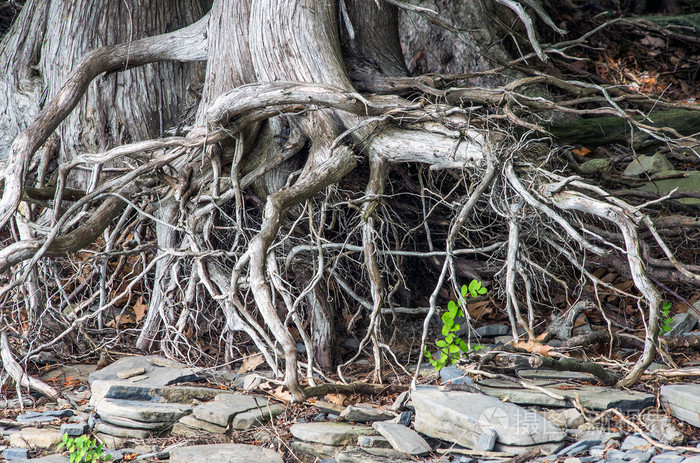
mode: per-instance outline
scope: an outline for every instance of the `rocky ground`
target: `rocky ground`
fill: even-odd
[[[90,433],[102,441],[115,461],[228,462],[399,462],[522,463],[526,461],[581,463],[604,461],[608,463],[700,463],[700,385],[695,381],[662,385],[658,394],[598,387],[590,374],[539,369],[519,369],[518,384],[500,377],[473,379],[457,366],[444,367],[439,376],[428,368],[416,390],[402,392],[382,406],[375,400],[342,405],[336,393],[307,404],[287,404],[268,386],[275,383],[263,371],[240,373],[196,369],[156,356],[127,356],[101,369],[86,364],[56,367],[44,374],[44,380],[64,385],[61,398],[55,403],[25,395],[23,411],[17,398],[0,402],[0,428],[2,457],[9,461],[69,462],[68,452],[56,453],[63,435],[76,436]]]

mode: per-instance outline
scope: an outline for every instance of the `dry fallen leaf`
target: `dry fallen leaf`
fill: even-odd
[[[282,401],[286,402],[290,402],[292,401],[292,397],[291,395],[288,391],[284,390],[283,386],[279,386],[275,389],[268,392],[276,398]]]
[[[347,405],[347,396],[344,394],[337,394],[333,393],[325,396],[325,398],[327,401],[335,404],[344,406]]]
[[[244,359],[242,364],[238,371],[239,374],[244,373],[255,370],[258,366],[265,362],[262,354],[255,354]]]
[[[553,346],[545,345],[532,341],[521,341],[513,345],[514,347],[522,349],[532,353],[538,354],[550,357],[549,352],[554,348]]]
[[[136,302],[133,306],[133,310],[135,314],[135,322],[137,323],[141,321],[145,316],[148,308],[148,304],[144,300],[143,296],[140,296]]]

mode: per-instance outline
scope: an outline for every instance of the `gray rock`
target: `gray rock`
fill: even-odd
[[[282,457],[275,451],[258,446],[239,444],[210,444],[175,448],[170,451],[170,463],[189,463],[196,462],[219,463],[283,463]]]
[[[193,438],[210,433],[200,428],[191,428],[185,425],[178,421],[173,425],[170,435],[184,437],[189,438]]]
[[[684,463],[700,463],[700,455],[695,454],[695,455],[687,457],[684,461]]]
[[[96,407],[96,412],[104,419],[105,416],[123,418],[140,422],[153,423],[174,422],[192,411],[192,406],[181,404],[157,403],[151,403],[131,400],[109,399],[102,399]]]
[[[87,424],[90,430],[94,429],[94,427],[97,422],[98,417],[97,416],[95,413],[91,413],[88,418],[87,420]]]
[[[405,426],[396,423],[384,422],[375,422],[372,427],[379,432],[382,436],[386,438],[394,449],[400,452],[412,455],[419,455],[427,453],[431,451],[429,444],[416,432]]]
[[[329,445],[311,442],[299,441],[292,441],[290,445],[296,452],[319,458],[330,458],[334,457],[346,447],[341,445],[337,446]]]
[[[55,449],[62,440],[62,434],[58,429],[42,428],[36,428],[28,427],[20,430],[20,432],[9,435],[9,442],[11,447],[26,448]]]
[[[646,451],[638,450],[628,450],[625,454],[623,459],[627,461],[636,460],[640,461],[642,463],[647,463],[656,453],[654,449],[650,449]]]
[[[512,335],[506,335],[502,336],[496,336],[494,339],[494,343],[497,345],[507,344],[513,341]],[[466,458],[468,457],[463,457]]]
[[[232,421],[231,428],[238,430],[246,430],[264,423],[280,415],[286,411],[286,407],[278,404],[270,404],[272,405],[267,405],[235,415]]]
[[[127,379],[136,376],[144,375],[145,377],[146,369],[143,367],[139,367],[137,368],[127,369],[119,371],[116,374],[117,378],[122,379]]]
[[[188,368],[183,364],[157,356],[132,356],[123,358],[100,370],[91,373],[88,378],[90,385],[97,380],[110,380],[119,379],[118,372],[143,369],[147,377],[139,383],[151,386],[162,387],[185,382],[194,382],[202,380],[206,378],[205,373],[200,368]]]
[[[131,428],[127,428],[114,425],[101,421],[96,424],[95,429],[96,432],[120,438],[131,439],[144,439],[152,437],[158,433],[154,430],[147,430]]]
[[[653,438],[667,445],[681,445],[685,437],[681,431],[668,416],[654,413],[645,413],[641,418],[647,429]]]
[[[177,422],[183,425],[194,430],[202,430],[211,433],[218,434],[222,434],[227,431],[227,427],[217,425],[197,418],[193,415],[187,415],[183,417]]]
[[[314,406],[324,413],[329,414],[333,414],[340,415],[345,408],[344,406],[336,404],[322,400],[317,400],[314,404]]]
[[[11,447],[3,450],[2,455],[4,459],[9,460],[13,460],[28,459],[28,449],[24,448],[19,448]]]
[[[606,410],[610,408],[616,408],[621,411],[639,411],[654,405],[656,399],[653,395],[635,391],[624,391],[616,389],[596,386],[579,385],[575,388],[560,389],[551,385],[551,381],[543,380],[532,380],[533,384],[543,387],[551,392],[576,400],[576,396],[579,396],[582,404],[585,408],[595,410]],[[482,392],[496,398],[520,405],[535,405],[555,407],[569,407],[569,401],[556,399],[536,390],[521,389],[510,382],[494,379],[487,379],[480,382],[480,388]]]
[[[580,441],[585,440],[599,440],[604,447],[610,440],[617,439],[621,439],[621,433],[617,432],[607,432],[603,430],[599,429],[574,429],[570,430],[570,434]]]
[[[54,421],[58,419],[70,417],[74,415],[74,411],[70,409],[63,410],[49,410],[40,412],[30,411],[17,416],[16,421],[23,423],[46,423]]]
[[[626,452],[616,449],[609,449],[606,455],[606,460],[613,460],[624,461],[624,458],[626,454]]]
[[[319,463],[336,463],[336,459],[334,458],[324,458],[320,460]]]
[[[610,169],[610,161],[607,159],[598,158],[587,161],[580,165],[580,169],[581,173],[586,174],[595,174],[604,172]]]
[[[413,411],[403,411],[405,412],[401,412],[401,413],[396,421],[397,423],[402,425],[405,426],[409,426],[413,415]]]
[[[110,435],[105,433],[99,432],[95,432],[95,437],[105,444],[106,447],[115,448],[123,448],[126,443],[131,441],[135,438],[124,438]]]
[[[392,447],[388,440],[382,436],[360,436],[357,441],[357,445],[364,448],[390,448]]]
[[[681,336],[693,330],[698,322],[697,318],[691,313],[687,312],[685,313],[681,313],[675,314],[669,324],[670,330],[662,334],[665,336]]]
[[[652,181],[646,183],[637,189],[644,191],[650,191],[659,194],[664,195],[669,193],[673,190],[677,188],[679,193],[690,192],[700,192],[700,171],[678,171],[670,170],[660,172],[652,176]],[[700,204],[700,199],[696,198],[679,198],[678,201],[688,205],[695,205]],[[682,175],[683,177],[654,180],[655,177],[660,178],[667,177],[676,174]]]
[[[675,452],[666,452],[661,454],[654,456],[651,461],[653,463],[681,463],[685,460],[685,456],[681,455]]]
[[[173,422],[169,421],[165,422],[145,422],[104,414],[100,415],[102,421],[111,425],[126,428],[146,430],[155,432],[164,430],[172,426]]]
[[[443,383],[460,384],[466,384],[470,386],[475,386],[473,381],[465,372],[454,365],[450,365],[442,368],[439,373]]]
[[[620,450],[627,450],[643,448],[645,449],[650,447],[651,445],[647,440],[641,437],[631,435],[625,438],[621,445]]]
[[[364,449],[356,448],[341,452],[336,457],[336,461],[339,463],[415,463],[416,460],[407,458],[399,452],[397,452],[391,449]]]
[[[228,426],[236,415],[258,407],[266,407],[266,402],[265,400],[249,396],[241,395],[230,395],[218,400],[200,405],[193,409],[193,414],[196,418],[224,427]]]
[[[345,445],[355,441],[360,435],[376,435],[377,433],[373,428],[366,426],[351,425],[344,423],[298,423],[291,426],[290,431],[293,436],[301,441],[312,442],[328,445]]]
[[[601,441],[596,439],[597,440],[581,440],[573,444],[568,446],[561,450],[556,454],[559,456],[573,456],[585,452],[601,443]]]
[[[508,334],[510,331],[510,327],[506,325],[500,324],[493,324],[491,325],[487,325],[480,327],[475,330],[478,335],[482,337],[489,337],[502,336]]]
[[[78,423],[66,423],[61,425],[60,430],[61,434],[66,434],[70,437],[78,437],[83,435],[89,432],[90,428],[86,422],[82,422]]]
[[[407,403],[409,402],[410,396],[410,391],[405,391],[400,393],[392,405],[390,410],[397,411],[401,411],[406,410]]]
[[[506,445],[497,441],[493,451],[504,452],[512,454],[523,454],[537,449],[544,455],[552,455],[559,451],[567,445],[564,441],[548,443],[544,443],[528,446]]]
[[[395,417],[394,413],[389,411],[374,407],[368,404],[357,404],[353,405],[350,405],[343,410],[339,415],[340,419],[350,422],[366,422],[383,421],[391,419]]]
[[[662,171],[673,170],[674,166],[662,153],[657,153],[652,156],[641,155],[628,164],[624,172],[625,176],[635,177],[644,174],[654,174]]]
[[[133,383],[128,380],[96,380],[92,382],[91,387],[92,394],[90,398],[90,405],[94,407],[104,398],[158,402],[188,403],[194,400],[207,401],[214,399],[214,397],[221,394],[221,390],[199,387],[179,387],[175,386],[165,387],[150,386],[147,384]]]
[[[474,450],[485,451],[492,451],[495,447],[498,435],[494,429],[488,429],[481,434],[477,443]]]
[[[563,409],[565,410],[550,410],[539,412],[551,422],[560,427],[565,428],[576,428],[585,422],[584,418],[580,412],[573,408]]]
[[[675,384],[662,386],[660,394],[663,404],[667,406],[672,415],[697,427],[700,427],[700,384]]]
[[[441,391],[432,387],[421,387],[413,392],[413,401],[416,411],[415,426],[417,431],[429,436],[447,440],[471,448],[478,444],[479,438],[483,432],[489,429],[497,430],[499,444],[515,446],[526,446],[548,442],[560,442],[567,434],[540,415],[511,403],[505,403],[486,395],[459,391]]]

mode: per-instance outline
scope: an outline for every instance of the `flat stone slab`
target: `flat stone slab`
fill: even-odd
[[[234,417],[239,414],[255,408],[266,406],[266,400],[249,396],[236,394],[217,396],[214,402],[209,402],[198,406],[193,409],[193,415],[198,419],[212,423],[219,426],[226,427],[230,424]]]
[[[431,452],[431,448],[424,438],[415,431],[403,425],[389,422],[375,422],[372,427],[379,432],[391,445],[397,451],[411,455],[420,455]]]
[[[102,399],[96,407],[96,412],[100,415],[123,418],[140,422],[153,423],[174,422],[183,416],[189,414],[192,410],[192,406],[182,404],[154,403],[129,400],[109,399]]]
[[[36,428],[28,427],[20,430],[20,432],[12,434],[9,438],[10,446],[15,447],[24,448],[55,449],[62,440],[62,434],[58,429],[44,428]]]
[[[97,433],[101,433],[120,438],[131,439],[144,439],[152,437],[158,433],[156,431],[121,427],[117,426],[101,421],[96,424],[94,429]]]
[[[102,369],[94,372],[89,375],[88,380],[91,386],[94,381],[99,380],[109,380],[120,379],[118,376],[143,370],[144,379],[138,382],[144,385],[162,387],[185,382],[195,382],[205,379],[205,375],[202,369],[196,368],[189,368],[185,365],[159,356],[133,356],[122,358]]]
[[[171,426],[174,423],[170,421],[164,422],[143,422],[117,416],[113,416],[102,412],[99,417],[105,422],[117,426],[125,428],[137,429],[153,431],[161,431]]]
[[[395,417],[395,414],[389,411],[374,407],[367,404],[358,404],[354,405],[350,405],[343,410],[339,415],[344,421],[353,422],[366,422],[383,421],[391,419]]]
[[[387,453],[384,455],[380,455],[371,453],[366,449],[355,448],[344,451],[338,454],[335,459],[337,463],[415,463],[416,459],[402,458],[404,455],[397,455],[397,451],[386,449],[372,449],[373,453],[382,450],[387,450],[392,453]]]
[[[284,463],[282,458],[276,451],[258,446],[239,444],[214,444],[212,445],[201,445],[176,448],[170,451],[170,463],[191,463],[196,462],[219,463]]]
[[[63,418],[67,418],[74,415],[74,411],[69,409],[64,410],[49,410],[40,412],[30,411],[17,416],[16,421],[23,423],[48,423]]]
[[[291,448],[296,452],[308,455],[322,459],[333,458],[346,447],[342,445],[337,446],[296,440],[290,443]]]
[[[298,423],[291,426],[290,431],[293,436],[298,439],[303,441],[312,442],[328,445],[340,446],[355,442],[360,435],[376,435],[377,433],[373,428],[366,426],[360,426],[343,423],[325,422],[319,422],[317,423]]]
[[[187,415],[183,417],[177,422],[183,425],[194,430],[202,430],[207,432],[214,433],[222,434],[226,432],[227,428],[228,427],[220,426],[214,424],[197,418],[193,415]]]
[[[356,444],[360,447],[371,448],[392,448],[392,447],[388,440],[382,436],[359,436]]]
[[[556,394],[576,400],[576,396],[579,396],[582,404],[585,408],[602,411],[612,407],[622,411],[629,412],[640,411],[655,404],[655,399],[653,395],[635,391],[627,391],[604,387],[585,385],[578,385],[574,387],[568,384],[562,389],[551,385],[551,381],[541,380],[533,380],[532,384],[543,387],[547,390]],[[535,405],[557,407],[570,407],[570,402],[553,398],[539,391],[518,388],[514,383],[495,379],[488,379],[480,382],[480,388],[484,394],[520,405]]]
[[[272,405],[267,405],[240,413],[234,416],[231,425],[232,429],[241,430],[246,430],[256,426],[258,426],[280,415],[286,411],[286,407],[279,404],[270,404]]]
[[[91,392],[90,405],[94,407],[104,398],[158,402],[190,403],[193,400],[210,401],[223,392],[219,389],[215,389],[202,387],[180,386],[159,387],[151,386],[144,384],[131,382],[127,379],[113,379],[111,380],[94,380],[91,386]]]
[[[665,385],[661,387],[660,395],[663,404],[668,407],[672,415],[697,427],[700,427],[700,384],[693,384],[688,383],[682,384]]]
[[[457,391],[441,391],[434,387],[419,387],[411,396],[416,411],[415,426],[416,431],[429,436],[442,439],[471,448],[478,446],[480,436],[487,431],[493,429],[498,433],[497,443],[501,445],[520,446],[531,446],[537,444],[562,441],[566,437],[566,433],[540,415],[512,403],[506,403],[487,395]]]

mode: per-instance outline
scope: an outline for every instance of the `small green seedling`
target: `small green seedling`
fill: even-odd
[[[70,453],[69,461],[72,463],[90,463],[105,462],[112,459],[111,455],[106,455],[103,449],[104,443],[97,444],[97,441],[87,435],[83,435],[76,438],[70,437],[66,434],[64,434],[58,449],[65,447]]]
[[[670,310],[672,306],[672,302],[663,302],[661,310],[661,326],[659,330],[660,335],[667,332],[671,331],[671,327],[670,324],[673,319],[670,315]]]
[[[441,317],[443,322],[442,333],[443,339],[436,340],[436,345],[440,348],[439,357],[433,358],[426,345],[424,355],[437,371],[441,370],[445,366],[453,364],[460,358],[462,354],[471,351],[477,351],[483,347],[482,345],[473,345],[468,344],[454,333],[460,329],[460,325],[454,320],[464,316],[464,310],[466,307],[466,296],[476,297],[487,293],[487,289],[477,280],[472,280],[469,285],[463,285],[461,289],[461,296],[459,299],[459,305],[453,301],[449,301],[447,310]]]

